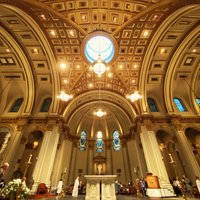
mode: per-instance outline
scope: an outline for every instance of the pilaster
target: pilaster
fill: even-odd
[[[143,121],[140,125],[140,129],[141,131],[140,135],[143,148],[146,161],[147,165],[148,172],[151,172],[153,175],[158,177],[160,188],[154,190],[152,189],[147,191],[148,195],[151,196],[159,197],[170,196],[175,196],[173,189],[169,181],[168,175],[166,169],[166,168],[162,159],[161,153],[158,145],[155,133],[153,129],[153,123],[152,123],[150,118],[146,118],[148,119],[143,119]]]
[[[32,188],[32,191],[33,193],[37,191],[37,187],[39,183],[45,183],[47,186],[48,187],[51,185],[50,180],[51,175],[55,157],[57,149],[57,147],[59,139],[59,126],[57,125],[54,126],[48,125],[48,129],[50,129],[50,130],[45,132],[40,151],[37,162],[34,169],[33,174],[34,184]]]
[[[190,169],[190,177],[193,177],[193,181],[195,181],[195,177],[198,176],[200,176],[200,167],[197,161],[193,152],[191,144],[188,140],[185,134],[184,128],[181,122],[181,118],[178,116],[170,116],[171,122],[176,133],[177,139],[180,144],[179,146],[180,146],[182,153],[184,156],[184,161],[185,161],[184,165],[187,165],[187,169]]]

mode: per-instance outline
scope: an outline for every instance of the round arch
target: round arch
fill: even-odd
[[[156,50],[157,50],[158,44],[159,46],[161,40],[166,33],[169,29],[179,17],[188,12],[194,9],[196,9],[196,5],[190,5],[182,8],[174,14],[170,15],[162,24],[163,24],[154,35],[149,45],[144,58],[144,63],[143,61],[141,71],[143,71],[143,73],[141,73],[140,80],[140,90],[143,95],[143,97],[141,103],[142,111],[143,113],[147,113],[148,111],[148,107],[146,99],[147,99],[146,88],[148,77],[148,73],[150,69],[151,66],[149,61],[152,60]],[[165,92],[166,93],[164,97],[165,101],[165,103],[169,101],[170,100],[169,96],[170,92],[165,90],[168,89],[165,87],[167,87],[166,85],[163,89]],[[166,80],[165,79],[164,84],[168,84],[171,82],[166,82]],[[167,110],[170,111],[169,104],[168,102],[168,105]],[[166,75],[166,77],[170,78],[169,76],[170,74]]]
[[[91,135],[94,135],[91,130],[95,130],[98,128],[97,126],[103,125],[108,128],[104,129],[108,138],[109,133],[116,129],[120,131],[121,133],[125,134],[129,132],[129,129],[136,115],[135,111],[130,103],[124,98],[119,95],[106,91],[101,91],[101,97],[99,100],[99,91],[93,91],[80,95],[71,102],[69,104],[66,108],[63,115],[64,118],[69,127],[74,127],[70,129],[74,134],[78,134],[79,130],[84,129],[85,125],[87,132],[91,132]],[[98,108],[102,108],[106,113],[105,117],[99,118],[94,115],[94,111],[98,109]]]
[[[55,84],[52,84],[53,89],[52,90],[52,106],[50,107],[51,111],[51,112],[56,113],[58,112],[58,107],[59,101],[56,97],[56,95],[60,89],[58,70],[56,67],[57,66],[53,51],[44,33],[40,28],[36,21],[32,18],[26,13],[22,10],[12,5],[6,4],[1,4],[0,6],[4,7],[4,9],[7,9],[11,12],[23,19],[28,25],[28,26],[37,38],[45,53],[51,73],[51,77],[52,81]],[[31,67],[30,61],[24,54],[23,56],[23,52],[21,48],[18,48],[18,54],[23,57],[22,58],[24,69],[25,70],[28,83],[28,87],[27,91],[30,91],[30,94],[26,94],[26,98],[28,101],[26,100],[26,109],[23,111],[27,114],[31,114],[36,98],[35,90],[36,84],[34,81],[33,77],[31,77],[32,72]]]

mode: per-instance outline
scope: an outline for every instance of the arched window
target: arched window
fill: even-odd
[[[14,103],[10,109],[9,112],[18,112],[23,102],[23,98],[18,98]]]
[[[185,112],[186,110],[185,106],[184,105],[180,99],[179,98],[175,98],[173,99],[176,106],[180,112]]]
[[[158,110],[155,100],[152,98],[147,98],[148,105],[151,112],[158,112]]]
[[[79,148],[81,151],[85,151],[86,149],[86,139],[87,135],[86,131],[81,131],[80,136],[79,144]]]
[[[44,99],[40,112],[48,112],[52,101],[52,98],[48,98]]]
[[[104,145],[103,140],[103,135],[101,131],[99,131],[97,132],[96,141],[96,152],[103,152]]]
[[[121,149],[120,139],[119,136],[119,132],[118,131],[114,131],[113,134],[113,146],[114,150],[116,150],[117,151]]]
[[[199,106],[200,106],[200,98],[196,98],[196,101]]]

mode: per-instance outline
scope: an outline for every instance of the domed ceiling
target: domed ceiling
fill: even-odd
[[[63,115],[68,123],[76,126],[75,133],[78,129],[77,120],[81,124],[86,124],[90,127],[96,126],[95,118],[92,113],[100,104],[108,115],[104,118],[105,124],[110,124],[123,130],[124,118],[131,125],[135,116],[141,114],[149,112],[146,100],[148,96],[155,98],[162,114],[175,112],[171,100],[175,95],[185,98],[188,102],[190,97],[198,96],[200,89],[199,81],[200,77],[199,69],[200,65],[199,59],[200,55],[200,29],[199,25],[200,15],[200,0],[187,1],[179,0],[143,0],[139,1],[131,0],[36,0],[0,0],[0,63],[1,85],[1,101],[2,107],[0,111],[2,115],[9,116],[8,109],[5,105],[10,105],[15,96],[21,96],[26,100],[21,114],[43,116],[39,107],[45,97],[52,97],[51,114]],[[99,77],[91,68],[93,66],[85,60],[84,47],[86,39],[99,31],[106,33],[115,43],[115,56],[113,61],[107,64],[107,71]],[[138,90],[143,98],[137,102],[132,102],[125,97]],[[74,96],[67,102],[62,101],[57,97],[63,91]],[[92,124],[87,121],[91,118]],[[128,133],[128,128],[124,131]]]

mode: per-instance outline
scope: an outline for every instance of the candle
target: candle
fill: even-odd
[[[174,161],[172,156],[170,152],[169,155],[170,159],[170,163],[173,163]]]
[[[32,154],[30,154],[28,162],[29,164],[31,162]]]
[[[136,168],[134,166],[134,173],[136,173]]]
[[[67,172],[67,168],[64,168],[64,173],[66,173]]]

